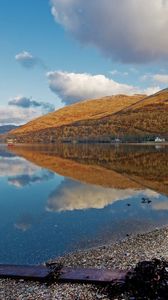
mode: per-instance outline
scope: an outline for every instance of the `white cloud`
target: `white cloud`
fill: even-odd
[[[46,113],[47,111],[40,107],[38,108],[26,108],[11,106],[0,106],[0,125],[14,124],[18,125],[22,125]]]
[[[20,61],[33,60],[33,58],[32,54],[26,51],[21,51],[23,52],[18,53],[15,57],[16,60]]]
[[[38,65],[39,66],[40,66],[45,69],[47,68],[43,61],[39,58],[32,55],[30,52],[26,51],[23,51],[15,55],[15,57],[16,61],[17,61],[24,67],[29,69],[34,67]]]
[[[159,82],[160,83],[167,84],[168,86],[168,74],[156,74],[152,76],[153,80]]]
[[[146,90],[142,90],[139,88],[131,85],[125,84],[120,83],[101,74],[97,75],[93,75],[85,73],[71,73],[60,71],[55,71],[51,72],[48,72],[47,75],[49,82],[50,89],[58,95],[66,104],[70,104],[76,102],[80,100],[103,97],[104,96],[109,96],[119,94],[125,94],[130,95],[140,93],[146,93],[151,94],[160,89],[159,87],[152,87]]]
[[[95,46],[108,56],[113,57],[125,62],[140,62],[138,63],[160,59],[168,59],[168,40],[167,36],[168,20],[168,0],[122,0],[54,0],[50,0],[52,8],[52,14],[57,22],[64,26],[65,29],[70,32],[81,42],[85,44],[90,44]]]
[[[27,122],[40,116],[55,110],[55,108],[53,104],[46,102],[42,102],[34,100],[28,97],[22,96],[18,96],[11,98],[8,103],[8,106],[0,106],[0,125],[14,124],[21,125],[27,123]]]
[[[147,73],[148,74],[145,74],[141,76],[140,77],[140,81],[144,82],[148,80],[151,80],[151,74]]]
[[[114,76],[114,75],[118,75],[119,73],[119,71],[117,70],[112,70],[111,72],[110,70],[110,74]]]
[[[41,107],[47,114],[47,112],[51,112],[55,110],[55,108],[53,104],[47,102],[43,102],[37,101],[31,98],[23,96],[17,96],[9,100],[8,104],[14,106],[25,108],[36,107]]]
[[[20,125],[25,123],[41,115],[43,115],[42,114],[41,110],[37,109],[29,108],[30,109],[18,107],[12,106],[0,106],[0,125],[11,124],[15,124]]]
[[[18,61],[23,67],[30,68],[34,67],[37,63],[37,59],[29,52],[25,51],[23,51],[19,53],[15,56],[16,61]]]
[[[151,95],[156,93],[161,90],[160,86],[153,86],[149,87],[145,89],[144,88],[144,93],[147,95]]]
[[[69,180],[66,180],[60,184],[60,185],[49,197],[46,210],[51,211],[67,211],[87,209],[93,208],[97,209],[101,209],[117,201],[126,199],[134,196],[143,195],[155,197],[158,194],[147,189],[146,190],[124,189],[105,188],[103,187],[86,184],[81,183]]]
[[[122,72],[117,70],[113,70],[109,72],[112,76],[118,75],[123,76],[127,76],[130,74],[127,72]]]
[[[168,74],[163,73],[151,74],[153,73],[148,73],[146,74],[145,74],[142,76],[140,78],[141,81],[148,81],[155,82],[163,84],[168,85]]]

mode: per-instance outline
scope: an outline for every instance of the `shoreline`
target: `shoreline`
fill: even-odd
[[[161,146],[168,146],[168,141],[162,142],[157,142],[153,141],[149,142],[113,142],[102,142],[98,141],[100,142],[81,142],[75,143],[71,142],[67,143],[65,142],[47,143],[15,143],[11,146],[53,146],[53,147],[57,145],[77,145],[111,145],[115,146],[122,145],[135,145],[156,146],[160,145]],[[8,147],[8,143],[2,142],[0,140],[0,145]]]
[[[150,260],[155,257],[168,259],[168,226],[164,226],[144,233],[139,233],[126,238],[122,239],[118,241],[113,241],[105,245],[99,246],[95,246],[84,250],[80,250],[63,256],[55,259],[51,259],[50,262],[56,262],[64,264],[64,265],[73,267],[77,266],[81,267],[106,268],[116,269],[118,268],[122,270],[128,269],[128,270],[135,266],[139,261],[148,259]]]
[[[162,258],[168,260],[168,226],[158,229],[143,234],[139,234],[107,245],[91,248],[87,250],[71,253],[53,260],[53,259],[49,261],[63,264],[63,266],[100,268],[128,270],[135,267],[138,262],[155,258],[161,259]],[[94,300],[98,299],[109,300],[107,296],[100,293],[100,291],[95,285],[73,284],[68,283],[66,284],[58,284],[54,283],[51,285],[42,284],[37,282],[29,282],[21,280],[0,279],[0,298],[8,300],[21,299],[64,300],[78,299],[79,300]],[[128,299],[127,297],[122,299]]]

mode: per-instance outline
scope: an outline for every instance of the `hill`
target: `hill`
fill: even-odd
[[[10,125],[4,125],[0,126],[0,134],[5,134],[12,130],[16,129],[20,126]]]
[[[82,101],[65,107],[54,112],[48,114],[44,116],[38,118],[22,126],[17,130],[12,132],[17,134],[30,132],[54,127],[59,127],[73,123],[77,121],[84,120],[95,120],[117,112],[130,105],[145,97],[142,95],[127,96],[125,95],[118,95],[116,96],[106,97],[99,99]]]
[[[47,143],[61,141],[67,142],[76,141],[110,141],[117,137],[127,141],[138,141],[145,138],[149,139],[158,135],[168,138],[168,88],[151,96],[147,97],[143,95],[136,95],[132,96],[120,95],[93,100],[86,100],[63,108],[57,111],[44,116],[30,122],[16,130],[10,132],[10,136],[16,137],[17,141],[22,143],[26,142],[31,143]]]

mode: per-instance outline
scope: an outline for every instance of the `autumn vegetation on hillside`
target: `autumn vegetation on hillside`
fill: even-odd
[[[91,100],[86,100],[63,108],[47,115],[34,120],[19,128],[10,132],[10,137],[14,137],[20,143],[44,143],[67,142],[75,141],[76,142],[91,141],[110,142],[116,138],[120,138],[124,141],[134,141],[149,140],[153,139],[157,136],[168,138],[168,88],[153,95],[148,97],[144,95],[136,95],[132,96],[120,95]]]

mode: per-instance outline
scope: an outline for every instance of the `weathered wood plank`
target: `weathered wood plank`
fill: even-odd
[[[114,270],[115,271],[104,269],[96,269],[76,268],[69,268],[63,267],[61,271],[61,273],[58,279],[58,281],[66,282],[70,282],[89,283],[108,283],[114,281],[121,282],[125,281],[125,278],[127,273],[126,271]]]
[[[62,267],[58,274],[58,276],[55,280],[59,282],[69,282],[74,283],[72,282],[85,283],[106,283],[114,281],[123,282],[127,273],[126,271],[115,270],[95,269],[80,268]],[[47,281],[52,280],[52,269],[47,266],[43,265],[28,266],[8,265],[0,265],[0,278],[8,278],[19,279],[32,280]]]
[[[45,280],[49,275],[51,271],[51,270],[44,265],[37,265],[33,266],[25,265],[27,266],[21,265],[0,265],[0,277],[7,278],[20,278],[34,280]]]

